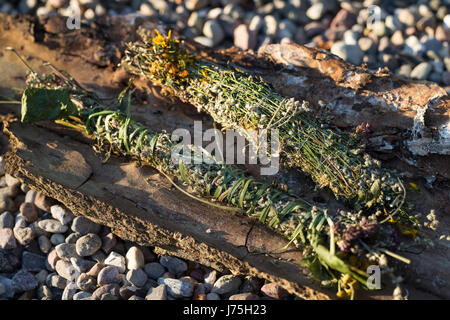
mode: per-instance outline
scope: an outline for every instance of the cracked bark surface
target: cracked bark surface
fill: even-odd
[[[298,250],[280,254],[256,254],[284,247],[286,240],[255,220],[236,214],[216,209],[194,201],[173,188],[157,171],[127,159],[112,158],[104,165],[91,148],[92,140],[82,133],[47,122],[31,125],[23,125],[9,118],[4,124],[13,149],[8,155],[5,170],[37,190],[62,202],[76,214],[80,214],[109,227],[121,238],[156,247],[156,252],[172,254],[211,266],[221,271],[228,269],[237,274],[247,274],[265,278],[278,283],[290,292],[309,299],[335,298],[334,293],[319,287],[318,283],[305,275],[305,270],[300,266],[302,257]],[[124,42],[136,38],[135,31],[139,24],[151,29],[157,24],[139,18],[133,19],[115,17],[104,21],[103,25],[67,32],[64,20],[57,17],[46,19],[16,17],[0,15],[0,46],[14,46],[37,72],[49,71],[41,66],[43,61],[48,61],[70,73],[83,85],[104,97],[116,97],[129,76],[114,65],[119,62]],[[408,276],[407,288],[411,298],[450,298],[448,267],[450,259],[448,242],[438,240],[439,236],[450,229],[449,213],[448,155],[412,156],[401,142],[393,150],[384,150],[384,165],[400,168],[410,173],[416,183],[424,191],[413,196],[420,210],[436,209],[441,223],[438,232],[427,232],[437,243],[436,247],[421,254],[403,253],[414,262],[403,269]],[[262,50],[258,56],[232,49],[216,52],[188,42],[195,51],[216,60],[229,60],[265,77],[279,90],[283,91],[281,79],[288,81],[290,76],[298,77],[301,71],[311,83],[306,97],[314,104],[322,97],[334,97],[332,93],[345,92],[338,89],[360,91],[369,85],[372,76],[363,77],[359,86],[350,78],[351,85],[344,80],[331,79],[337,84],[325,95],[320,90],[328,89],[329,79],[340,73],[318,74],[319,64],[303,58],[310,65],[286,68],[263,59],[268,53]],[[131,107],[135,119],[156,130],[182,128],[192,130],[192,120],[202,120],[205,126],[212,126],[211,119],[206,115],[197,113],[195,109],[161,93],[160,89],[142,81],[137,81],[137,103]],[[13,95],[11,88],[23,88],[26,69],[10,52],[2,52],[0,56],[0,94]],[[331,209],[340,206],[325,192],[313,192],[313,186],[306,177],[293,175],[293,183],[307,200],[319,194]],[[375,136],[386,136],[386,129],[394,137],[408,135],[408,125],[415,122],[413,110],[404,125],[386,124],[380,115],[379,126],[374,126]],[[428,123],[430,128],[437,128],[447,117],[446,99],[437,99],[427,115],[439,122]],[[386,290],[375,292],[359,292],[358,298],[390,299],[392,289],[387,282]],[[370,114],[362,112],[357,119],[338,117],[334,120],[347,119],[341,126],[357,125]],[[439,184],[432,190],[426,190],[424,178],[431,174],[437,175]],[[4,121],[8,113],[19,115],[18,105],[3,105],[0,114]],[[302,98],[301,86],[293,84],[285,87],[286,94]],[[342,61],[335,61],[336,68],[349,68],[356,74],[360,71],[359,67],[350,67]],[[414,161],[409,164],[394,157],[413,157]],[[339,115],[342,110],[330,108],[329,115]],[[431,91],[441,92],[441,88],[425,85]],[[276,60],[276,48],[272,48],[272,60]],[[415,85],[405,81],[409,87]]]

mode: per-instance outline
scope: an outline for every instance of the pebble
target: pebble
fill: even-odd
[[[211,39],[214,46],[217,45],[222,42],[225,37],[225,34],[223,29],[219,22],[215,20],[209,20],[204,23],[203,28],[203,33],[207,38]]]
[[[60,259],[56,251],[56,249],[54,249],[50,251],[50,252],[47,256],[47,262],[49,267],[53,270],[55,270],[57,261],[60,260]]]
[[[10,257],[11,257],[9,253],[5,250],[0,250],[0,273],[6,272],[10,272],[14,271],[15,267],[11,262]]]
[[[13,249],[17,247],[16,239],[15,239],[13,230],[10,228],[1,228],[0,231],[0,249]]]
[[[60,205],[54,205],[50,207],[50,211],[53,218],[61,222],[61,224],[65,225],[69,223],[74,220],[74,215],[68,210],[64,207]]]
[[[5,298],[11,298],[14,296],[15,292],[15,288],[13,287],[13,283],[11,279],[8,278],[1,275],[0,276],[0,283],[4,288],[5,293],[0,294],[0,297]]]
[[[278,31],[278,23],[275,17],[271,15],[266,15],[264,18],[264,22],[263,29],[264,33],[269,36],[276,36],[276,35]]]
[[[38,287],[39,284],[36,278],[31,273],[27,271],[22,269],[23,270],[20,270],[13,276],[12,281],[12,286],[16,292],[23,292],[27,291],[32,290]]]
[[[97,262],[90,270],[89,270],[87,274],[94,277],[97,277],[100,271],[105,267],[104,263]]]
[[[195,282],[184,279],[158,278],[158,283],[159,285],[163,284],[166,285],[168,293],[172,296],[176,298],[186,297],[190,297],[193,295],[194,289],[194,283]]]
[[[412,69],[410,76],[413,79],[422,80],[426,80],[428,76],[431,72],[433,68],[432,64],[428,62],[422,62]]]
[[[150,278],[157,279],[163,275],[165,271],[165,269],[160,263],[154,262],[152,262],[145,265],[144,269],[146,273]]]
[[[210,292],[212,293],[208,293],[206,296],[206,299],[209,300],[221,300],[220,296],[216,293]]]
[[[185,272],[188,268],[187,263],[180,259],[175,257],[167,256],[162,256],[159,262],[161,265],[167,268],[169,272],[173,273],[175,275],[180,275]]]
[[[415,18],[413,13],[407,8],[403,9],[398,9],[396,13],[396,15],[399,21],[400,22],[405,25],[410,26],[414,26],[415,24]]]
[[[0,189],[0,194],[2,194],[11,198],[15,198],[19,193],[19,189],[17,185],[13,185],[15,186],[7,186]]]
[[[38,244],[41,251],[41,252],[46,253],[48,253],[50,250],[52,246],[51,242],[50,241],[46,236],[42,235],[38,237]]]
[[[102,250],[107,254],[109,254],[116,245],[117,243],[117,239],[111,232],[101,238],[102,244]]]
[[[25,199],[24,201],[27,202],[34,203],[35,201],[35,200],[37,193],[35,190],[30,190],[26,192]]]
[[[6,195],[2,194],[0,194],[0,212],[9,211],[14,211],[15,204],[14,203],[12,199]]]
[[[87,273],[81,273],[79,277],[77,279],[76,284],[78,287],[80,289],[84,291],[91,292],[95,291],[97,284],[102,285],[106,283],[100,283],[96,282],[95,278],[86,274]]]
[[[78,287],[76,284],[72,283],[68,283],[64,290],[62,294],[61,300],[72,300],[74,296],[78,289]]]
[[[71,258],[80,258],[80,257],[77,252],[76,247],[74,244],[61,243],[55,247],[55,249],[59,258],[65,261],[71,262],[70,261]]]
[[[260,31],[264,24],[264,22],[263,18],[259,15],[254,15],[250,21],[248,27],[248,28],[250,32],[254,32],[256,34]]]
[[[80,273],[82,273],[86,272],[92,268],[95,264],[95,262],[88,260],[83,259],[74,257],[73,257],[69,259],[71,260],[70,261],[76,270]]]
[[[54,273],[47,275],[46,283],[48,286],[60,289],[64,289],[66,287],[67,283],[67,279],[66,279],[55,273]]]
[[[56,263],[55,269],[58,274],[62,277],[70,281],[75,281],[78,277],[80,273],[76,270],[70,262],[62,260],[58,260]]]
[[[165,284],[161,284],[155,288],[150,288],[146,295],[145,300],[167,300],[167,289]]]
[[[240,24],[235,28],[234,33],[234,45],[238,48],[242,49],[243,50],[254,49],[257,43],[257,39],[256,34],[255,32],[251,32],[248,27],[244,24]]]
[[[356,45],[350,45],[346,44],[342,41],[337,41],[332,45],[330,50],[332,54],[336,55],[342,59],[350,62],[356,65],[360,64],[364,55],[363,51]]]
[[[105,260],[103,264],[117,267],[120,273],[124,273],[126,269],[126,264],[125,257],[124,257],[116,252],[114,251],[112,251]]]
[[[10,175],[10,174],[7,173],[3,176],[5,177],[5,181],[8,187],[9,186],[19,187],[21,183],[18,179]]]
[[[187,10],[193,11],[201,9],[205,7],[209,4],[209,0],[186,0],[184,3],[185,6]]]
[[[98,274],[97,279],[97,284],[102,285],[114,283],[121,283],[122,279],[119,272],[118,268],[114,266],[107,266],[100,270]]]
[[[243,293],[235,294],[229,297],[229,300],[260,300],[260,297],[257,295],[252,293],[246,292],[248,293]]]
[[[362,38],[358,39],[358,44],[361,50],[365,52],[371,52],[373,53],[376,49],[375,43],[371,38],[365,37],[360,37]]]
[[[22,254],[22,268],[27,271],[34,272],[38,272],[46,268],[45,261],[46,263],[46,257],[44,256],[33,253],[32,252],[24,251]]]
[[[56,234],[52,234],[50,238],[50,242],[55,246],[59,245],[60,244],[65,243],[65,239],[66,240],[63,234],[55,233]]]
[[[8,211],[4,211],[0,216],[0,228],[13,228],[15,223],[15,219],[13,215]]]
[[[212,270],[207,273],[206,273],[204,277],[204,281],[206,284],[210,284],[212,286],[216,282],[217,276],[217,272],[216,270]]]
[[[262,286],[261,291],[263,293],[267,296],[274,299],[282,299],[286,298],[289,294],[287,291],[275,283],[269,283]]]
[[[120,288],[118,284],[109,284],[101,286],[94,291],[92,295],[92,299],[96,300],[100,300],[103,295],[108,294],[112,296],[119,297],[120,297]]]
[[[45,284],[48,276],[48,272],[44,269],[42,270],[40,270],[37,274],[36,272],[35,277],[39,283],[40,284]]]
[[[25,202],[21,204],[19,209],[20,211],[21,216],[22,215],[26,222],[30,223],[36,221],[38,218],[38,210],[36,206],[33,203],[29,202]]]
[[[38,226],[47,232],[52,233],[65,233],[68,229],[68,227],[62,224],[57,220],[53,219],[45,219],[40,221],[39,220]]]
[[[147,274],[141,269],[132,269],[127,272],[126,277],[127,281],[133,285],[137,287],[143,287],[147,280]]]
[[[76,242],[76,252],[77,252],[79,256],[83,257],[92,255],[100,249],[102,245],[102,242],[99,236],[95,234],[91,233],[90,233],[79,238]]]
[[[75,300],[80,300],[90,298],[92,295],[92,293],[84,291],[79,291],[81,292],[78,292],[74,294],[72,299]]]
[[[127,267],[130,270],[135,269],[139,269],[144,267],[145,263],[144,255],[142,251],[137,247],[133,246],[127,251],[126,255],[126,259]]]
[[[225,275],[221,277],[220,277],[214,284],[211,291],[212,292],[223,295],[224,294],[233,294],[237,293],[242,282],[240,278],[236,276],[232,275]]]
[[[71,244],[76,244],[76,241],[83,235],[79,233],[74,232],[76,233],[71,233],[66,237],[65,242]]]
[[[313,20],[319,20],[323,16],[327,9],[325,6],[325,4],[321,2],[316,2],[318,3],[314,3],[311,7],[310,6],[306,12],[307,17],[308,17]]]
[[[27,227],[23,228],[19,228],[15,227],[13,230],[14,234],[14,236],[19,243],[24,246],[29,244],[33,241],[35,236],[34,232],[31,228]]]
[[[392,34],[391,39],[391,43],[396,46],[403,46],[405,41],[404,39],[402,30],[397,30]]]
[[[74,218],[72,223],[71,230],[82,235],[85,235],[89,233],[94,233],[94,234],[98,233],[100,229],[100,225],[97,224],[91,221],[84,217],[80,216]]]
[[[47,212],[51,212],[50,211],[51,206],[55,203],[55,200],[52,199],[39,192],[37,192],[34,199],[34,203],[37,207],[43,211]]]

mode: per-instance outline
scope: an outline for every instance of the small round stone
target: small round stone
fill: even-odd
[[[120,273],[124,273],[126,269],[126,264],[125,259],[126,258],[114,251],[112,251],[105,260],[103,264],[117,267]]]
[[[61,222],[61,224],[65,225],[69,223],[74,219],[74,215],[67,209],[64,207],[60,205],[52,205],[50,209],[51,214],[53,218]]]
[[[186,263],[182,260],[178,258],[169,256],[162,256],[160,260],[160,264],[168,269],[168,271],[176,275],[179,275],[187,271],[188,267]]]
[[[39,221],[38,226],[47,232],[52,233],[63,233],[67,231],[68,229],[68,227],[62,224],[57,220],[53,219],[46,219]]]
[[[225,38],[225,34],[222,27],[218,21],[214,20],[209,20],[207,21],[206,21],[203,27],[203,34],[208,38],[212,40],[214,46],[220,43]]]
[[[135,246],[133,246],[127,251],[126,256],[127,267],[129,270],[143,268],[145,263],[144,256],[141,250]]]
[[[432,64],[428,62],[423,62],[414,67],[414,68],[411,72],[410,77],[414,79],[422,80],[426,80],[428,76],[431,72],[433,68]]]
[[[184,279],[159,278],[158,280],[158,284],[162,284],[166,285],[168,293],[175,298],[190,297],[193,295],[194,287],[194,283],[193,279],[192,281],[185,279]]]
[[[98,233],[100,229],[100,225],[97,224],[91,221],[84,217],[80,216],[74,218],[72,223],[71,230],[80,234],[85,235],[89,233]]]
[[[212,293],[208,293],[206,296],[206,299],[209,300],[221,300],[219,295],[216,293],[210,292]]]
[[[88,275],[85,273],[81,273],[76,282],[77,285],[79,289],[84,290],[82,291],[92,292],[96,289],[96,285],[97,285],[95,278]]]
[[[22,254],[22,268],[27,271],[34,272],[38,272],[44,269],[45,269],[45,267],[46,257],[41,255],[26,251],[25,250]]]
[[[30,202],[26,202],[21,204],[19,209],[21,214],[25,220],[26,222],[30,223],[36,221],[38,218],[38,210],[36,206],[32,203]]]
[[[165,269],[161,264],[156,262],[152,262],[145,265],[144,269],[147,274],[150,278],[157,279],[163,275],[166,270]]]
[[[58,234],[52,234],[50,238],[50,242],[55,246],[56,246],[65,242],[65,238],[63,234],[62,234],[56,233]]]
[[[162,284],[154,288],[150,288],[147,293],[145,299],[146,300],[167,300],[167,290],[166,285]]]
[[[23,292],[27,291],[32,290],[38,287],[39,284],[36,278],[31,273],[27,271],[22,269],[23,270],[20,270],[13,276],[12,281],[12,285],[15,291],[18,292]]]
[[[71,258],[78,258],[80,257],[77,252],[76,247],[74,244],[61,243],[55,247],[55,249],[59,258],[65,261],[69,262]]]
[[[38,243],[40,250],[44,253],[48,253],[50,250],[52,246],[51,242],[50,241],[46,236],[42,235],[38,237]]]
[[[147,276],[145,272],[141,269],[132,269],[127,272],[126,277],[127,281],[133,285],[137,287],[141,287],[145,284],[147,280]]]
[[[0,216],[0,228],[13,228],[15,223],[15,221],[14,216],[8,211],[4,211]]]
[[[78,278],[79,274],[79,273],[73,266],[70,262],[62,260],[58,260],[56,263],[56,267],[55,268],[57,273],[62,277],[70,281],[74,281]]]
[[[100,249],[102,245],[102,242],[99,236],[95,234],[91,233],[90,233],[79,238],[76,242],[76,251],[79,255],[83,257],[86,256],[90,256],[92,255]]]
[[[211,291],[212,292],[219,294],[232,294],[237,293],[242,282],[242,281],[239,277],[232,275],[225,275],[221,277],[215,282],[213,287]]]
[[[0,231],[0,249],[13,249],[17,247],[16,239],[15,239],[13,230],[10,228],[1,228]]]
[[[16,226],[13,230],[14,234],[14,236],[18,241],[21,245],[26,245],[30,244],[33,240],[35,236],[34,231],[30,228],[29,227],[23,228],[16,228]]]
[[[99,285],[103,285],[115,283],[121,283],[122,279],[119,272],[118,268],[114,266],[106,266],[99,272],[97,278],[97,282]]]

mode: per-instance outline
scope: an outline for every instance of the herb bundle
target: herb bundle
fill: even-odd
[[[64,72],[54,69],[54,73],[42,77],[33,72],[28,76],[26,88],[22,97],[22,122],[33,122],[43,120],[55,120],[62,124],[83,129],[97,138],[97,150],[133,157],[144,163],[157,169],[178,189],[193,198],[213,206],[241,212],[258,219],[290,240],[289,244],[295,244],[303,249],[304,263],[319,280],[324,284],[337,286],[338,296],[353,298],[357,282],[365,288],[367,275],[363,270],[369,265],[368,259],[385,259],[383,252],[407,262],[408,261],[387,250],[396,246],[394,227],[380,225],[376,213],[366,217],[359,213],[341,212],[334,216],[328,214],[327,210],[313,205],[275,184],[262,183],[233,166],[210,161],[197,164],[195,161],[182,161],[174,162],[172,155],[175,143],[167,132],[156,132],[133,120],[130,115],[131,93],[124,91],[119,97],[119,104],[112,107],[104,106],[96,95],[85,90]],[[198,147],[190,145],[191,154],[183,154],[182,158],[190,160]],[[212,154],[205,155],[214,160]],[[362,248],[359,243],[365,244]]]
[[[281,161],[284,166],[296,168],[309,175],[318,187],[328,187],[336,197],[349,203],[357,210],[375,212],[379,215],[384,215],[386,220],[413,221],[405,210],[405,189],[399,178],[392,172],[381,167],[380,162],[365,154],[352,136],[342,132],[337,128],[322,124],[308,112],[308,103],[284,98],[273,90],[270,85],[262,79],[254,77],[236,68],[225,67],[206,60],[194,58],[178,40],[163,36],[157,31],[157,36],[152,38],[143,28],[139,30],[142,41],[127,44],[126,55],[121,64],[132,73],[149,79],[169,88],[182,100],[190,103],[197,107],[199,111],[205,111],[225,129],[235,129],[253,143],[251,134],[247,133],[249,129],[269,130],[275,128],[279,130],[281,141]]]

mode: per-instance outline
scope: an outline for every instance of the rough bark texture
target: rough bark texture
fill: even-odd
[[[146,245],[156,246],[161,253],[167,252],[212,266],[219,270],[228,269],[237,274],[251,274],[277,282],[290,292],[309,299],[335,298],[334,294],[320,288],[317,282],[307,277],[300,265],[302,257],[298,250],[282,254],[250,254],[282,247],[287,241],[253,219],[219,210],[195,202],[170,186],[154,169],[143,167],[128,159],[110,159],[105,165],[92,150],[90,138],[75,131],[47,122],[25,126],[10,119],[4,125],[14,150],[8,154],[5,170],[36,189],[62,202],[74,212],[111,227],[118,236]],[[443,234],[447,234],[450,226],[449,187],[449,155],[414,156],[408,146],[418,113],[410,105],[426,106],[424,132],[430,132],[436,140],[426,142],[438,150],[440,125],[448,123],[449,106],[441,88],[432,84],[420,84],[394,78],[384,73],[373,74],[318,51],[299,46],[262,48],[258,56],[233,49],[218,52],[187,42],[196,53],[221,61],[229,60],[264,77],[283,93],[311,101],[315,108],[322,99],[330,105],[326,114],[335,116],[334,122],[344,127],[353,126],[365,121],[371,122],[374,132],[371,138],[390,139],[391,150],[385,150],[384,164],[410,173],[412,181],[422,190],[409,196],[419,212],[426,214],[433,208],[441,221],[437,232],[426,232],[436,243],[435,248],[421,252],[401,252],[413,262],[403,270],[408,279],[410,298],[450,297],[449,242],[438,238]],[[156,23],[139,18],[109,18],[100,25],[73,31],[65,30],[65,20],[57,17],[46,19],[15,17],[0,15],[0,47],[14,46],[37,72],[49,71],[41,66],[43,61],[49,61],[59,68],[66,70],[85,86],[104,97],[115,97],[129,76],[115,66],[120,60],[124,42],[137,38],[135,32],[139,24],[152,29]],[[162,95],[160,90],[143,81],[136,81],[138,102],[132,106],[133,117],[156,130],[182,128],[192,129],[192,120],[203,120],[204,125],[212,125],[209,117],[178,101]],[[10,52],[1,52],[0,57],[0,94],[13,95],[11,88],[23,88],[26,69]],[[292,183],[303,196],[311,199],[319,195],[331,207],[340,206],[327,194],[314,192],[309,180],[297,174]],[[359,298],[389,299],[392,287],[380,292],[360,292]],[[18,105],[3,105],[0,114],[4,121],[7,113],[18,115]],[[431,191],[425,187],[425,178],[435,175],[439,181]],[[392,94],[409,101],[392,100]],[[346,116],[349,111],[357,118]],[[272,58],[275,64],[262,57]]]

